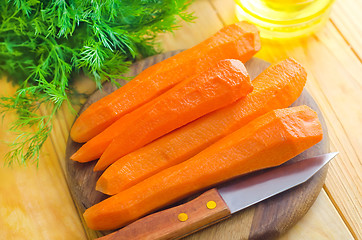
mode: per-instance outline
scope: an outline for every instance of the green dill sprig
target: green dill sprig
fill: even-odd
[[[103,81],[111,81],[116,84],[115,79],[128,70],[131,62],[137,59],[157,53],[155,38],[158,34],[176,29],[180,20],[193,21],[193,15],[185,11],[192,1],[186,0],[126,0],[122,1],[112,0],[0,0],[0,74],[6,74],[19,88],[13,96],[0,96],[0,109],[3,114],[10,111],[15,111],[19,117],[12,123],[10,130],[16,133],[17,137],[15,141],[10,143],[12,149],[6,156],[6,163],[10,165],[16,162],[21,164],[32,163],[38,164],[40,150],[52,130],[52,120],[61,106],[66,103],[71,107],[71,97],[74,75],[83,73],[95,81],[97,87],[101,88]]]

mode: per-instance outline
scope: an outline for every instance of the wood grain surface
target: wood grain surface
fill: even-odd
[[[260,203],[254,206],[235,214],[229,219],[187,237],[186,239],[224,239],[225,234],[230,237],[227,239],[273,239],[282,234],[290,228],[305,215],[314,202],[323,186],[327,171],[327,167],[325,167],[309,180],[305,183],[299,186]],[[69,160],[69,158],[81,145],[68,139],[66,150],[66,168],[67,180],[74,200],[79,213],[81,216],[85,209],[106,198],[107,196],[99,192],[95,191],[95,184],[102,172],[93,172],[95,161],[88,163],[80,163]],[[292,161],[321,154],[329,151],[329,143],[327,129],[322,115],[318,107],[308,92],[303,91],[302,96],[292,105],[300,105],[305,104],[316,110],[321,120],[325,137],[321,142],[296,157]],[[145,59],[134,64],[127,76],[135,76],[144,69],[177,53],[177,51],[173,51]],[[254,58],[246,63],[246,67],[252,79],[254,78],[270,64],[257,58]],[[104,96],[116,90],[113,85],[106,83],[103,89],[92,94],[83,107],[80,112],[84,111],[90,104],[98,100]],[[85,226],[85,230],[89,239],[102,236],[111,232],[103,232],[93,231]],[[121,85],[126,82],[120,80]]]
[[[308,80],[306,88],[316,102],[324,117],[328,128],[331,151],[341,152],[330,164],[324,186],[312,207],[298,223],[277,240],[299,240],[362,239],[362,191],[361,182],[362,130],[361,126],[362,118],[362,83],[361,79],[362,73],[362,27],[360,10],[362,6],[362,1],[350,0],[335,0],[329,20],[324,28],[307,38],[288,40],[262,40],[262,49],[257,53],[257,57],[272,63],[288,57],[293,57],[308,70]],[[0,239],[15,240],[31,239],[38,240],[85,240],[87,236],[69,190],[66,179],[66,165],[65,152],[70,128],[76,116],[65,104],[60,110],[53,122],[53,129],[49,138],[42,148],[39,167],[27,166],[0,167]],[[191,23],[182,23],[182,27],[171,33],[161,34],[158,39],[163,52],[190,48],[204,40],[224,26],[238,21],[235,14],[235,0],[196,0],[190,6],[189,11],[194,13],[197,18]],[[193,235],[188,239],[204,239],[231,240],[241,239],[243,229],[250,229],[253,218],[244,216],[253,216],[255,209],[250,207],[242,213],[243,217],[233,217],[215,227]],[[15,139],[16,135],[9,132],[10,124],[17,118],[16,113],[8,112],[0,125],[0,165],[4,166],[4,156],[10,149],[6,143]],[[92,94],[96,88],[95,83],[87,78],[75,82],[76,88],[80,93]],[[4,75],[0,80],[0,95],[7,96],[14,94],[17,88]],[[73,96],[74,108],[79,110],[78,99]],[[42,114],[49,114],[45,110]]]

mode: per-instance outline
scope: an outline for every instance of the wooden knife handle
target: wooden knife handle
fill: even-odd
[[[209,190],[198,197],[184,204],[162,211],[153,214],[140,219],[115,232],[97,239],[100,240],[121,240],[125,239],[129,240],[134,239],[140,240],[149,239],[156,239],[160,240],[167,239],[174,239],[183,237],[231,216],[230,211],[216,189]]]

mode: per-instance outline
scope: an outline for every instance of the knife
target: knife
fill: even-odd
[[[98,240],[149,239],[173,239],[180,238],[202,229],[229,217],[234,213],[303,183],[309,179],[339,153],[334,152],[298,161],[290,164],[286,164],[253,174],[244,178],[231,181],[220,187],[214,188],[205,192],[198,197],[184,204],[152,214],[142,218],[111,234],[98,238]]]

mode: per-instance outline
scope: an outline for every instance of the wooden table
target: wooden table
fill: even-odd
[[[272,63],[290,56],[302,63],[308,71],[309,77],[306,88],[312,95],[321,109],[328,125],[331,151],[340,151],[339,156],[332,161],[323,190],[310,210],[297,224],[279,239],[362,239],[361,179],[358,173],[362,173],[361,160],[362,140],[362,107],[361,87],[362,71],[362,28],[361,1],[347,0],[335,2],[330,19],[325,27],[319,32],[307,38],[290,41],[279,41],[263,40],[262,49],[256,56]],[[45,144],[41,154],[39,169],[31,166],[26,167],[0,168],[0,239],[86,239],[85,233],[69,192],[64,173],[65,169],[64,159],[66,143],[71,125],[75,116],[64,106],[54,122],[54,128],[50,138]],[[186,24],[173,34],[163,35],[160,39],[165,51],[188,48],[200,42],[217,31],[223,26],[237,21],[235,14],[235,6],[233,0],[196,0],[190,8],[197,17],[194,24]],[[15,115],[7,114],[0,128],[0,140],[7,141],[14,138],[7,130],[11,121],[15,119]],[[16,89],[2,78],[0,94],[12,94]],[[96,87],[88,81],[80,81],[79,87],[90,92]],[[8,149],[6,144],[0,142],[1,160]],[[224,239],[240,239],[235,236],[225,234]]]

